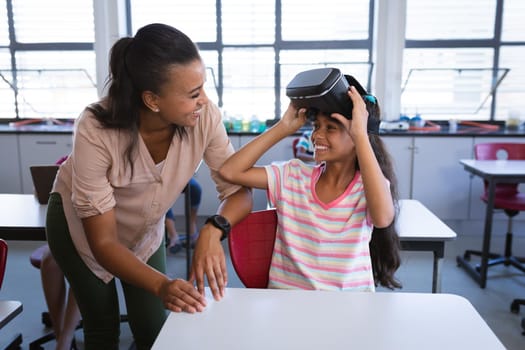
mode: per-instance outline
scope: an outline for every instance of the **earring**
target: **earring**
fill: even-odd
[[[159,108],[155,108],[154,107],[153,112],[157,113],[161,111],[160,110]]]

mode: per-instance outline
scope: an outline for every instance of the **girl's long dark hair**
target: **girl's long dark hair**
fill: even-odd
[[[138,143],[138,131],[140,120],[140,110],[146,108],[142,99],[142,92],[149,91],[158,94],[162,86],[168,79],[168,69],[175,65],[185,65],[201,58],[197,48],[190,38],[180,31],[168,25],[155,23],[147,25],[138,30],[135,37],[125,37],[118,40],[111,49],[109,67],[110,72],[107,80],[108,92],[102,103],[91,104],[88,108],[105,128],[117,129],[127,133],[130,139],[125,155],[133,173],[133,155]],[[182,136],[186,133],[184,128],[174,125],[175,131]]]
[[[375,155],[381,169],[384,175],[390,182],[390,189],[395,209],[395,214],[393,222],[387,227],[383,228],[374,227],[369,245],[374,278],[376,285],[381,285],[390,289],[398,288],[402,287],[401,283],[395,278],[395,273],[401,264],[400,251],[400,243],[398,234],[396,228],[396,222],[399,211],[397,181],[391,157],[387,150],[385,145],[379,135],[375,134],[369,134],[369,139]],[[380,120],[380,109],[377,102],[372,102],[365,98],[365,102],[369,115],[369,119]]]

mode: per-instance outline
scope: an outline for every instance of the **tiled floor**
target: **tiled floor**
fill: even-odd
[[[510,304],[513,298],[525,298],[525,275],[512,267],[497,266],[490,269],[487,287],[482,289],[460,268],[456,266],[455,257],[467,248],[478,249],[481,245],[481,237],[472,235],[460,235],[457,240],[447,243],[445,260],[443,264],[442,292],[462,295],[472,303],[490,327],[509,350],[525,350],[525,336],[521,335],[520,321],[525,315],[525,307],[522,307],[520,314],[516,315],[510,312]],[[22,300],[24,307],[23,313],[8,326],[0,331],[0,346],[10,334],[21,331],[24,337],[23,349],[28,349],[29,342],[42,334],[45,330],[40,319],[41,312],[46,308],[40,282],[39,272],[30,265],[28,258],[33,249],[39,246],[40,242],[9,242],[10,248],[8,260],[8,269],[3,288],[0,292],[0,298]],[[426,293],[431,291],[431,276],[432,262],[431,253],[403,252],[403,263],[398,275],[404,286],[400,292],[417,292]],[[183,252],[168,256],[168,272],[173,277],[185,277],[185,256]],[[122,324],[121,349],[128,349],[131,342],[131,335],[127,324]],[[525,234],[514,238],[515,254],[525,256]],[[229,287],[242,287],[230,264],[229,266]],[[493,238],[493,248],[499,252],[504,245],[501,235]],[[77,331],[77,341],[82,349],[82,331]],[[54,349],[51,342],[45,349]],[[379,288],[378,292],[391,292]]]

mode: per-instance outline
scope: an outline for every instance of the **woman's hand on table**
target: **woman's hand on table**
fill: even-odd
[[[196,244],[190,276],[190,282],[196,282],[198,291],[204,296],[205,277],[207,278],[208,284],[215,300],[220,300],[224,295],[228,279],[225,254],[220,239],[222,232],[218,229],[208,223],[202,227]]]
[[[162,286],[160,290],[160,297],[167,309],[174,312],[183,312],[194,313],[203,311],[206,306],[206,298],[195,288],[193,284],[182,279],[176,279],[174,280],[167,280]]]

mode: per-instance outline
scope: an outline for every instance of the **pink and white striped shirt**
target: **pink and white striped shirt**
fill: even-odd
[[[269,277],[269,288],[292,289],[375,291],[369,247],[373,226],[367,212],[367,207],[361,175],[357,172],[345,192],[331,203],[324,203],[316,196],[315,185],[324,170],[324,163],[314,166],[308,165],[297,159],[293,159],[285,163],[266,166],[268,178],[268,196],[271,204],[277,208],[278,224],[276,238]]]

